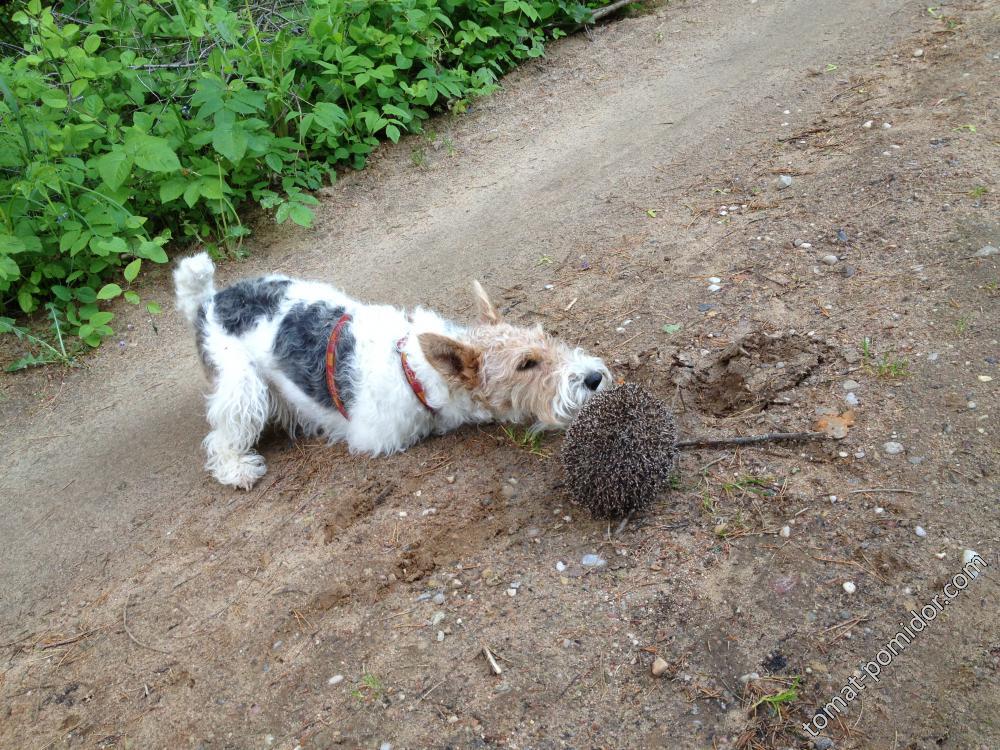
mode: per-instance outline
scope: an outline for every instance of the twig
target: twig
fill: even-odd
[[[484,644],[482,646],[482,652],[488,662],[490,667],[494,674],[498,675],[502,674],[502,670],[488,646]]]
[[[921,493],[912,490],[897,488],[866,488],[862,489],[852,490],[847,493],[849,495],[869,493],[889,493],[912,494],[916,495]]]
[[[72,644],[77,642],[105,628],[107,626],[102,626],[78,634],[69,638],[63,639],[59,641],[40,644],[36,644],[36,648],[40,650],[55,648]]]
[[[593,11],[591,19],[588,23],[593,24],[597,22],[626,6],[637,2],[637,0],[616,0],[616,1],[602,8]]]
[[[711,439],[707,438],[696,438],[677,442],[676,447],[681,448],[697,446],[702,447],[745,445],[779,441],[813,440],[827,438],[826,434],[821,432],[798,432],[796,433],[770,433],[752,436]]]
[[[172,652],[148,645],[138,640],[129,629],[127,623],[127,609],[131,594],[131,591],[127,594],[123,609],[123,627],[126,634],[132,642],[141,647],[163,654],[170,655]]]

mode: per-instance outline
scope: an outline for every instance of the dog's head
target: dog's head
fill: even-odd
[[[577,348],[573,348],[544,332],[541,326],[521,327],[506,323],[479,283],[475,281],[474,288],[481,323],[469,330],[462,340],[431,333],[419,335],[420,345],[427,360],[452,387],[464,388],[498,420],[508,422],[533,422],[536,429],[561,428],[568,426],[585,402],[598,391],[611,385],[611,373],[603,361]]]

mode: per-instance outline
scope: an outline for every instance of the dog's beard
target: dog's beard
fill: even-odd
[[[586,354],[578,348],[573,353],[559,379],[557,391],[553,400],[551,410],[555,424],[551,427],[558,428],[568,427],[587,401],[597,393],[611,385],[612,381],[611,373],[602,360]],[[602,379],[596,390],[591,390],[585,383],[585,378],[592,372],[601,372]]]

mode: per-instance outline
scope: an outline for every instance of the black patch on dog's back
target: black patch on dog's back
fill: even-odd
[[[214,298],[214,309],[217,320],[230,335],[239,336],[249,330],[262,318],[271,319],[277,312],[287,288],[291,281],[287,279],[271,279],[259,278],[240,281],[217,293]]]
[[[273,352],[280,368],[299,388],[315,401],[329,408],[335,408],[326,383],[325,357],[329,339],[334,327],[345,312],[343,307],[332,307],[325,303],[317,302],[312,304],[298,303],[287,312],[280,325],[274,343]],[[349,322],[341,330],[337,340],[335,377],[338,394],[348,411],[353,396],[349,380],[346,375],[355,350],[355,339]]]

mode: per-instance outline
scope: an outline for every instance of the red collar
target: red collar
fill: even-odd
[[[336,370],[336,347],[339,336],[346,324],[351,321],[351,316],[345,312],[334,326],[329,339],[326,352],[326,380],[329,392],[334,405],[342,416],[349,421],[349,416],[338,392],[335,376]]]
[[[396,349],[400,356],[400,360],[404,375],[414,394],[427,411],[433,414],[437,411],[428,403],[426,392],[422,384],[409,364],[405,348],[408,340],[408,336],[404,336],[396,342]]]
[[[339,337],[343,329],[351,320],[351,316],[345,313],[337,322],[332,331],[328,342],[326,354],[326,379],[328,390],[334,405],[338,411],[346,420],[350,420],[347,410],[339,395],[335,378],[336,368],[336,348]],[[405,336],[396,342],[396,350],[399,355],[404,376],[416,397],[424,407],[433,415],[436,411],[428,402],[425,389],[409,363],[405,348],[409,336]]]

